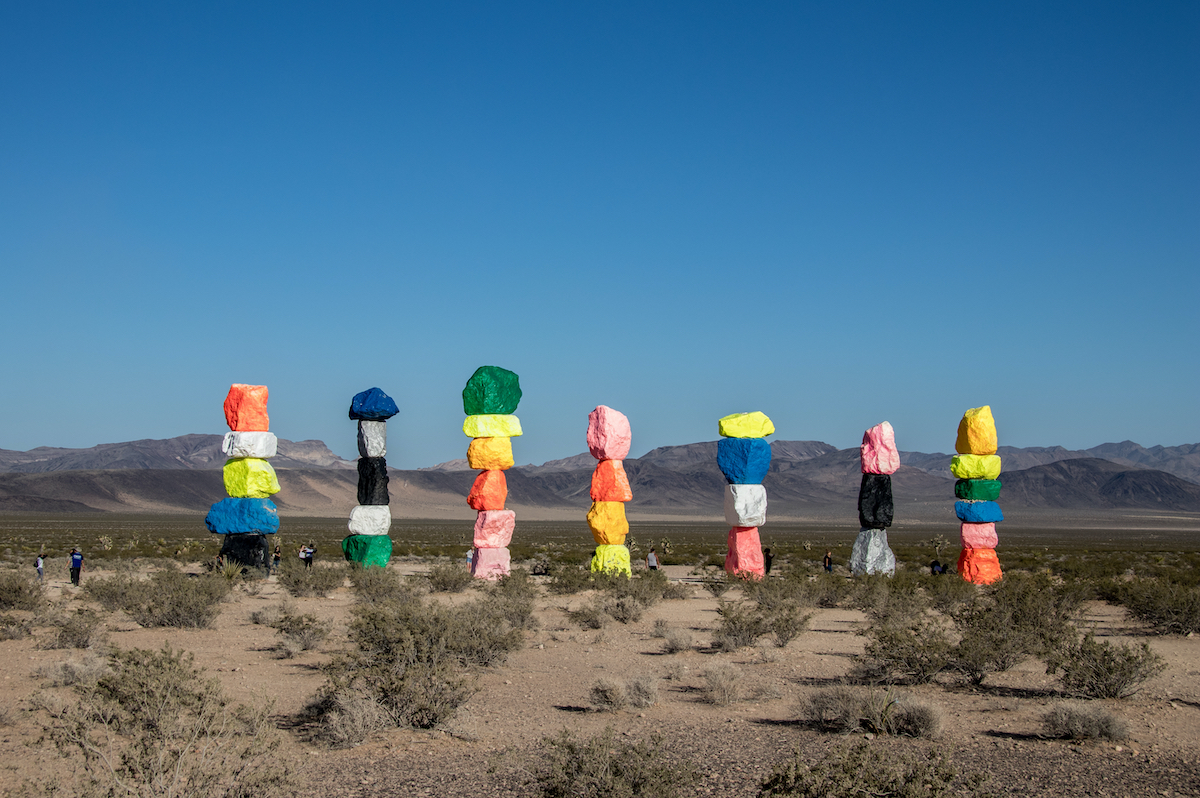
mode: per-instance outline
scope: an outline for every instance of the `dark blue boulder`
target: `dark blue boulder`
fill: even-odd
[[[280,524],[277,507],[273,502],[265,498],[234,498],[230,497],[213,504],[205,519],[206,525],[211,532],[224,535],[249,533],[262,534],[272,534],[278,531]]]
[[[993,501],[956,501],[955,506],[955,511],[958,518],[965,523],[991,523],[1003,521],[1003,515],[999,505]]]
[[[718,442],[717,464],[729,484],[761,484],[769,469],[771,458],[771,446],[764,438],[723,438]]]
[[[353,397],[349,412],[349,419],[354,420],[385,420],[399,413],[396,402],[380,389],[376,387],[359,393]]]

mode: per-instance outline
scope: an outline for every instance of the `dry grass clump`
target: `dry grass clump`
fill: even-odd
[[[95,655],[87,655],[82,659],[51,663],[39,667],[35,672],[38,677],[47,681],[47,686],[54,687],[72,686],[78,684],[93,684],[111,672],[106,659]]]
[[[707,702],[719,706],[726,706],[736,702],[742,697],[742,672],[736,667],[727,663],[720,663],[707,668],[704,674],[705,684],[702,690],[704,698]]]
[[[275,647],[276,653],[282,658],[291,658],[302,652],[314,649],[330,635],[330,624],[311,614],[298,615],[289,613],[282,613],[272,625],[282,638]]]
[[[846,734],[862,731],[891,735],[935,739],[941,736],[944,725],[944,713],[937,705],[885,691],[840,685],[812,692],[800,706],[800,717],[811,727],[828,732]]]
[[[95,612],[88,610],[79,610],[73,614],[56,615],[50,622],[52,629],[51,634],[40,642],[43,649],[90,649],[103,641],[103,634],[99,624],[99,617]]]
[[[1126,698],[1138,692],[1145,682],[1163,672],[1167,668],[1166,661],[1144,642],[1138,648],[1106,642],[1097,642],[1090,633],[1077,642],[1062,647],[1049,661],[1050,671],[1060,670],[1063,687],[1067,693],[1089,698]]]
[[[1053,706],[1045,712],[1042,718],[1044,736],[1055,738],[1076,740],[1093,739],[1122,740],[1128,736],[1128,728],[1126,722],[1103,707],[1075,702],[1063,702]]]
[[[863,796],[878,796],[882,798],[910,798],[942,796],[984,796],[992,794],[982,788],[987,776],[979,773],[963,779],[945,754],[935,749],[920,753],[901,753],[863,741],[833,752],[809,765],[802,751],[796,750],[790,758],[779,764],[761,786],[758,798],[859,798]]]
[[[434,564],[427,573],[426,577],[433,592],[461,593],[478,581],[462,563],[456,562]]]
[[[0,571],[0,610],[34,610],[43,602],[43,593],[41,585],[33,578],[14,571]]]
[[[31,626],[28,622],[11,615],[0,616],[0,641],[9,640],[22,639],[30,634]]]
[[[694,644],[693,636],[689,630],[681,628],[671,628],[663,635],[663,649],[665,654],[673,654],[691,650]]]
[[[615,712],[625,708],[630,702],[624,685],[613,679],[603,678],[596,681],[592,686],[589,692],[589,699],[592,706],[600,710]]]
[[[543,739],[541,747],[542,762],[535,771],[536,794],[542,798],[672,798],[684,793],[698,778],[694,765],[663,749],[660,740],[630,742],[617,739],[613,730],[609,728],[599,735],[581,741],[565,730],[557,737]]]
[[[319,564],[307,569],[299,558],[283,558],[277,576],[278,581],[293,597],[328,597],[329,593],[343,586],[348,570],[344,564]]]

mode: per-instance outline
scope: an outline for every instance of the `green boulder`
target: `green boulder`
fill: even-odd
[[[350,535],[342,540],[342,548],[346,560],[360,563],[365,567],[377,566],[384,567],[389,562],[392,551],[392,542],[387,535]]]
[[[958,479],[955,484],[955,495],[957,499],[972,501],[994,501],[998,499],[1003,484],[998,480],[992,479]]]
[[[463,401],[465,415],[509,415],[514,413],[522,396],[518,375],[505,369],[494,366],[482,366],[475,371],[463,390]]]

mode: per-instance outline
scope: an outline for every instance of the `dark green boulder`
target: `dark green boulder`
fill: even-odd
[[[388,535],[350,535],[343,539],[342,547],[346,560],[360,563],[365,567],[377,566],[384,567],[389,562],[392,550],[392,542]]]
[[[465,415],[509,415],[514,413],[522,395],[518,375],[505,369],[494,366],[482,366],[475,371],[463,390],[463,402]]]
[[[999,480],[979,479],[958,479],[955,484],[955,495],[957,499],[972,501],[996,501],[1000,494],[1002,484]]]

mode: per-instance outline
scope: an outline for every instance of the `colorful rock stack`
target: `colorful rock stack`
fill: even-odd
[[[725,562],[725,572],[743,578],[761,578],[766,575],[758,527],[765,523],[767,503],[765,488],[761,483],[770,468],[771,448],[765,437],[775,432],[774,425],[765,414],[756,411],[729,415],[719,420],[718,465],[727,481],[724,497],[725,519],[731,526],[728,536],[728,550]]]
[[[624,545],[629,529],[624,503],[632,500],[632,492],[623,464],[631,445],[631,429],[627,416],[602,404],[589,413],[587,443],[590,453],[599,461],[592,476],[590,492],[592,504],[586,518],[597,546],[590,567],[591,571],[623,574],[628,577],[632,576],[629,548]]]
[[[995,548],[998,543],[996,524],[1004,519],[997,501],[1002,486],[998,479],[1001,469],[1001,458],[997,455],[998,437],[990,405],[967,410],[959,425],[956,443],[956,456],[952,459],[951,471],[958,479],[955,485],[955,511],[961,522],[960,528],[962,548],[957,565],[958,571],[964,580],[977,584],[990,584],[1003,577]]]
[[[221,551],[221,557],[253,567],[264,568],[268,565],[269,548],[265,536],[277,532],[280,524],[277,507],[268,497],[278,492],[280,487],[274,470],[267,460],[277,453],[277,438],[269,430],[269,417],[267,412],[268,390],[266,386],[233,384],[224,402],[224,412],[230,431],[223,439],[222,451],[228,457],[223,469],[224,484],[229,497],[214,504],[204,520],[210,532],[224,536]]]
[[[522,395],[518,376],[513,372],[494,366],[482,366],[475,371],[463,390],[463,406],[467,417],[463,426],[464,433],[473,439],[468,449],[467,458],[470,468],[480,470],[467,498],[468,505],[478,511],[474,532],[471,572],[477,578],[495,580],[510,573],[510,556],[508,548],[515,528],[515,512],[505,509],[507,486],[504,471],[512,467],[514,462],[510,437],[523,435],[519,420],[514,414]]]
[[[392,545],[389,535],[391,522],[386,457],[386,420],[398,413],[397,405],[386,393],[376,387],[359,393],[353,396],[348,417],[358,423],[358,465],[357,506],[353,508],[349,517],[348,528],[351,534],[342,540],[342,548],[346,560],[360,563],[365,567],[385,567],[390,560]]]
[[[886,529],[892,525],[894,513],[891,476],[899,467],[900,461],[894,438],[894,429],[885,421],[865,431],[860,449],[860,456],[862,477],[858,501],[860,530],[852,549],[850,567],[854,575],[876,574],[895,575],[895,557],[888,544]]]

